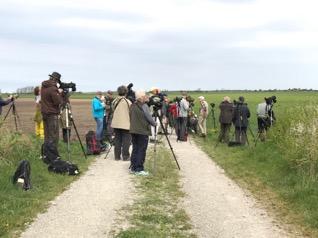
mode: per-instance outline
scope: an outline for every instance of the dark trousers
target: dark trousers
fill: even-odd
[[[218,139],[219,143],[220,142],[228,143],[229,141],[229,136],[231,125],[232,124],[228,124],[222,123],[220,125],[221,128],[220,133]]]
[[[187,117],[178,117],[177,119],[176,126],[177,140],[184,141],[186,141],[187,129]]]
[[[54,141],[53,142],[54,144],[57,149],[59,138],[59,127],[58,116],[56,115],[52,115],[42,114],[44,126],[44,142]]]
[[[115,159],[118,160],[121,158],[121,154],[123,159],[124,160],[129,160],[130,155],[129,150],[129,149],[131,142],[131,135],[128,130],[120,129],[114,129],[115,134],[114,145],[114,149]]]
[[[131,170],[135,172],[143,171],[144,169],[144,164],[146,156],[146,152],[148,144],[148,138],[150,138],[146,135],[134,134],[132,134],[132,142],[133,146],[131,158]]]
[[[68,143],[66,142],[70,141],[71,133],[71,129],[69,128],[70,129],[66,128],[62,128],[63,142]],[[68,137],[67,135],[68,133]]]
[[[247,141],[247,127],[235,127],[235,138],[236,142],[240,142],[243,145],[245,145]]]

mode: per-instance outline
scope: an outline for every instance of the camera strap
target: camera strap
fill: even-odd
[[[126,102],[129,109],[129,104],[126,98],[124,97],[122,97],[122,99],[121,97],[115,105],[113,109],[113,113],[115,111],[120,102],[124,99]]]

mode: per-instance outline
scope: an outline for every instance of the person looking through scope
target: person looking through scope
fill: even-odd
[[[62,102],[62,95],[63,89],[59,88],[60,86],[60,82],[61,74],[57,72],[53,72],[48,80],[42,82],[41,93],[41,110],[44,126],[44,147],[52,147],[57,153],[56,157],[59,157],[57,148],[59,139],[59,127],[58,116],[60,112],[60,106]],[[54,160],[58,158],[42,158],[45,159]],[[49,163],[51,161],[44,161]]]
[[[7,105],[11,103],[14,99],[15,98],[11,95],[5,100],[4,101],[0,95],[0,116],[2,113],[2,107]]]
[[[243,96],[240,96],[238,101],[234,101],[234,108],[233,123],[235,127],[235,139],[237,143],[238,141],[241,145],[245,145],[247,141],[247,137],[248,119],[250,116],[250,112],[248,106],[247,108],[247,103],[244,102],[245,100]]]
[[[233,117],[234,108],[233,107],[233,103],[231,103],[231,101],[230,97],[226,96],[225,96],[219,106],[220,111],[219,120],[221,129],[219,135],[218,140],[219,142],[223,142],[227,144],[229,143],[229,135],[232,121]]]
[[[149,106],[147,104],[149,98],[144,91],[138,91],[135,93],[136,97],[136,101],[131,105],[130,110],[130,131],[132,138],[132,143],[133,147],[131,157],[131,164],[130,169],[133,174],[146,176],[150,173],[144,171],[144,164],[146,156],[146,152],[148,145],[149,135],[151,135],[151,131],[150,126],[156,127],[157,125],[150,112]]]
[[[186,99],[187,96],[186,93],[183,93],[181,98],[178,97],[176,101],[177,107],[177,120],[176,125],[177,141],[187,141],[187,125],[188,111],[190,107],[189,108],[189,103]]]

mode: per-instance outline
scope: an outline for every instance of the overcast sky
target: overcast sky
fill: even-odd
[[[76,83],[79,91],[89,91],[115,89],[119,85],[133,82],[136,89],[148,89],[155,86],[165,89],[226,89],[311,88],[318,89],[318,0],[139,0],[0,0],[0,90],[5,91],[12,91],[19,87],[38,85],[47,78],[49,73],[56,71],[62,74],[62,80],[66,82],[72,81]]]

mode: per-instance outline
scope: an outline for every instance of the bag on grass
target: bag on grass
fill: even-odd
[[[71,163],[67,161],[59,160],[54,160],[56,161],[51,162],[49,166],[48,165],[48,170],[55,173],[62,174],[68,173],[68,175],[75,175],[79,174],[79,170],[77,166],[77,165]]]
[[[13,176],[12,180],[13,184],[19,183],[23,183],[23,184],[22,188],[25,190],[29,190],[31,187],[31,183],[30,176],[31,170],[29,161],[25,160],[22,160],[16,170]]]
[[[96,139],[96,135],[94,131],[88,131],[88,133],[86,135],[86,140],[87,154],[90,155],[96,155],[101,153],[101,148],[100,144]]]
[[[57,149],[53,141],[43,142],[41,149],[41,157],[44,163],[49,164],[54,161],[60,159],[60,157],[58,153]]]
[[[242,146],[242,143],[237,141],[229,141],[228,144],[229,147],[240,146]]]

